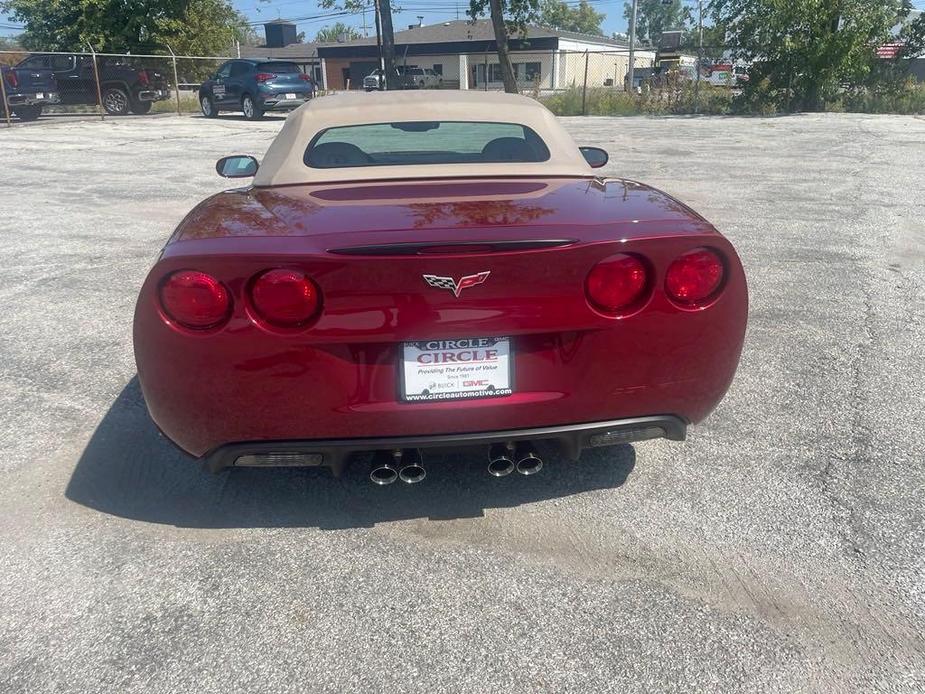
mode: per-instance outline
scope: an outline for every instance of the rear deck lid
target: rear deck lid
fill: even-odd
[[[384,246],[395,245],[398,254],[403,244],[464,243],[567,239],[584,242],[641,236],[656,230],[660,233],[688,233],[693,230],[713,230],[707,222],[674,198],[641,184],[623,179],[602,180],[588,177],[548,179],[470,179],[289,186],[231,191],[211,198],[194,210],[178,229],[174,241],[226,237],[304,237],[299,248],[324,252],[357,254],[369,247],[371,254],[382,255]]]

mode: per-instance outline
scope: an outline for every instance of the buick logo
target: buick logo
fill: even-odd
[[[446,289],[450,291],[458,298],[464,289],[484,283],[488,277],[491,271],[484,271],[473,275],[461,277],[458,282],[451,277],[446,277],[431,275],[423,275],[423,278],[429,286],[440,289]]]

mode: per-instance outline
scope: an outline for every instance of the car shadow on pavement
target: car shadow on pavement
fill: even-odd
[[[382,488],[368,482],[368,463],[359,458],[337,479],[325,469],[300,468],[234,469],[215,474],[178,450],[158,432],[147,412],[137,379],[133,378],[119,395],[89,441],[74,470],[64,495],[72,501],[115,516],[183,527],[214,528],[311,526],[326,529],[369,527],[382,522],[417,518],[450,519],[482,516],[485,509],[507,507],[623,485],[635,465],[635,450],[629,445],[586,451],[578,464],[550,455],[541,473],[527,477],[515,474],[499,479],[488,475],[483,454],[474,449],[469,452],[426,456],[428,477],[414,486],[398,482]]]

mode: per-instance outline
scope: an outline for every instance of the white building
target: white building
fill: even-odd
[[[543,91],[557,90],[584,84],[586,74],[588,87],[615,86],[622,87],[629,63],[627,43],[603,37],[529,26],[525,35],[510,37],[509,46],[518,81],[525,90],[533,87]],[[429,68],[441,75],[445,86],[463,89],[501,89],[502,84],[493,29],[489,20],[456,20],[433,25],[415,26],[395,33],[395,64]],[[318,44],[316,48],[325,88],[332,89],[361,88],[363,78],[378,66],[378,48],[374,37],[338,43]],[[635,64],[640,68],[653,66],[656,57],[653,50],[637,48]],[[295,46],[286,48],[291,53]]]

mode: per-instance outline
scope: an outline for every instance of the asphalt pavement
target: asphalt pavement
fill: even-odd
[[[724,402],[684,443],[659,441],[588,452],[578,465],[553,457],[539,476],[490,478],[480,458],[458,453],[431,462],[425,483],[374,488],[358,468],[338,481],[318,470],[239,470],[212,476],[174,450],[149,423],[135,377],[130,328],[136,292],[176,222],[200,199],[230,185],[213,172],[216,158],[233,153],[262,154],[282,122],[170,117],[40,122],[0,133],[0,692],[619,692],[925,692],[925,399],[925,119],[910,117],[829,114],[768,118],[565,118],[579,144],[603,146],[612,156],[606,172],[654,184],[693,206],[726,233],[740,252],[750,283],[750,322],[739,372]]]

